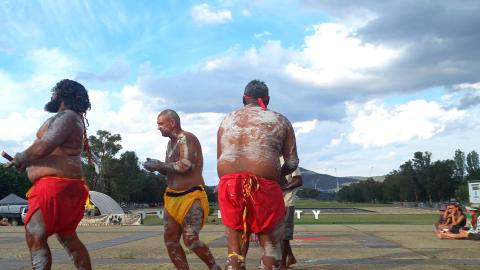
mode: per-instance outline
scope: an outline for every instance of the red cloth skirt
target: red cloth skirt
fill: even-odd
[[[79,179],[68,179],[50,176],[45,176],[35,181],[33,186],[28,196],[28,201],[29,209],[24,222],[26,226],[30,220],[31,216],[40,208],[45,225],[46,232],[48,236],[56,233],[63,236],[73,234],[84,215],[86,199],[88,195],[88,191],[83,180]]]
[[[282,191],[279,184],[275,181],[259,177],[247,172],[230,174],[222,176],[218,186],[218,198],[223,224],[235,230],[244,230],[244,232],[262,233],[271,229],[280,221],[285,217],[285,208]]]

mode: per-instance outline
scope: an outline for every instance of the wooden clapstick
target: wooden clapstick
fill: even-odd
[[[3,150],[1,153],[1,156],[8,160],[8,161],[12,161],[13,159],[14,158],[5,152]]]

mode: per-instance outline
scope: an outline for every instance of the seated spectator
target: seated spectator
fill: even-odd
[[[2,218],[4,219],[0,220],[0,226],[10,226],[11,224],[9,223],[7,218]]]
[[[441,239],[463,239],[476,240],[480,240],[480,228],[479,223],[480,221],[479,208],[475,207],[469,208],[467,206],[467,210],[469,210],[472,218],[471,223],[472,227],[468,230],[466,230],[460,229],[458,233],[453,233],[449,231],[445,232],[446,231],[437,231],[437,236]]]
[[[452,221],[451,217],[454,206],[454,204],[453,203],[448,203],[445,207],[445,211],[444,209],[443,213],[439,218],[438,222],[436,226],[436,229],[440,230],[447,229],[449,229],[448,228],[452,222]],[[441,212],[442,212],[441,208],[440,211]]]
[[[447,216],[446,212],[448,204],[442,204],[439,210],[440,212],[439,218],[436,224],[435,224],[437,228],[439,225],[443,225],[446,224],[447,220]]]
[[[440,224],[436,227],[440,230],[447,230],[453,233],[459,233],[460,229],[464,227],[466,224],[466,217],[461,208],[459,204],[453,203],[455,204],[450,204],[448,205],[444,215],[443,216],[446,220],[445,224]]]
[[[467,221],[466,216],[463,212],[461,207],[457,204],[455,204],[452,211],[450,218],[451,218],[451,223],[449,226],[449,231],[453,233],[459,233],[462,228],[465,227]]]

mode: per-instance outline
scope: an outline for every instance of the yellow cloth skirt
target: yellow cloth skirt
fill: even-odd
[[[179,224],[183,224],[184,219],[186,215],[195,201],[198,200],[200,203],[203,210],[203,218],[202,227],[206,222],[209,212],[209,205],[208,198],[203,186],[195,186],[190,189],[186,190],[175,190],[167,187],[166,191],[164,195],[164,207],[166,212]],[[190,192],[188,192],[193,189],[196,189]]]

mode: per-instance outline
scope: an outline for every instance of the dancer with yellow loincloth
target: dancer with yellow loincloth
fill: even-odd
[[[229,270],[246,269],[244,260],[250,232],[258,234],[260,244],[263,250],[262,269],[285,269],[281,262],[281,243],[283,239],[285,208],[282,190],[279,183],[284,176],[293,172],[297,167],[299,162],[296,149],[295,135],[291,123],[282,115],[266,108],[269,102],[268,88],[264,82],[255,80],[246,85],[243,99],[244,107],[231,113],[224,118],[218,131],[217,140],[218,173],[220,180],[218,187],[219,206],[222,216],[222,223],[227,226],[228,256],[226,267]],[[284,156],[285,162],[281,167],[279,157]]]
[[[45,105],[45,110],[56,114],[44,123],[37,132],[37,139],[25,151],[16,154],[9,166],[14,166],[20,171],[27,170],[28,177],[34,185],[28,195],[29,210],[25,220],[26,239],[31,255],[32,269],[51,269],[52,259],[50,249],[47,242],[49,236],[56,234],[59,241],[73,260],[77,269],[90,270],[91,266],[89,255],[87,250],[76,234],[77,225],[83,217],[88,191],[82,178],[82,164],[80,155],[83,149],[88,147],[84,119],[86,112],[91,108],[87,91],[82,85],[75,81],[66,79],[57,83],[52,90],[51,101]]]
[[[143,164],[144,168],[150,171],[157,171],[167,176],[167,189],[164,196],[165,209],[164,214],[164,239],[170,259],[177,269],[189,269],[185,252],[179,242],[182,236],[185,245],[191,250],[212,270],[218,270],[222,268],[217,265],[209,247],[199,239],[199,233],[206,221],[209,211],[207,195],[204,189],[204,180],[202,175],[203,165],[203,159],[201,146],[196,136],[189,132],[182,130],[178,114],[172,110],[164,110],[158,115],[157,122],[158,128],[164,137],[169,137],[165,162],[148,158]]]

